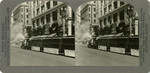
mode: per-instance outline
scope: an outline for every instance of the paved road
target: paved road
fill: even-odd
[[[114,53],[103,51],[89,48],[88,49],[86,45],[76,44],[76,65],[81,66],[138,66],[139,64],[139,57],[135,57],[127,55],[125,55]]]
[[[10,58],[10,65],[13,66],[70,66],[75,65],[75,59],[73,58],[61,56],[57,55],[49,54],[38,52],[28,50],[22,49],[21,48],[16,46],[17,47],[13,47],[12,45],[11,49]]]
[[[19,47],[11,47],[10,64],[12,66],[75,66],[73,65],[80,66],[138,66],[139,64],[139,58],[137,57],[135,57],[127,55],[118,54],[104,51],[103,51],[89,48],[88,49],[86,45],[80,45],[76,44],[76,59],[68,57],[61,56],[57,55],[49,54],[38,52],[22,49]]]

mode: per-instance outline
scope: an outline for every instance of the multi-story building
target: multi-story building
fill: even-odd
[[[81,7],[78,7],[77,11],[76,9],[75,20],[75,28],[78,28],[81,22],[81,17],[80,13]]]
[[[81,7],[80,16],[81,14],[81,23],[86,22],[90,22],[90,24],[91,24],[95,23],[93,24],[97,23],[97,14],[96,16],[97,12],[96,5],[96,1],[89,1],[91,2],[87,2],[83,4],[79,7]]]
[[[17,6],[15,8],[12,12],[11,17],[11,25],[12,29],[11,30],[12,36],[10,37],[14,38],[18,39],[15,37],[17,36],[21,38],[25,38],[23,36],[26,36],[25,32],[24,27],[25,26],[30,24],[29,9],[28,3],[22,3]],[[22,36],[18,36],[19,34],[22,35]]]
[[[99,24],[100,28],[108,27],[112,27],[112,30],[110,30],[110,34],[114,34],[117,33],[116,29],[117,31],[116,27],[121,26],[122,26],[124,25],[122,24],[129,25],[128,29],[129,28],[130,35],[138,35],[138,15],[136,11],[133,6],[127,3],[119,1],[106,0],[106,1],[104,0],[102,1],[97,1],[98,15]],[[121,23],[122,25],[120,25]]]
[[[11,23],[13,24],[14,23],[15,24],[17,22],[21,22],[25,25],[29,24],[29,15],[28,14],[29,8],[27,3],[22,3],[20,4],[13,10],[12,15],[12,19]]]
[[[33,28],[36,29],[39,27],[43,27],[43,26],[47,25],[47,27],[52,27],[52,23],[56,21],[57,22],[62,25],[64,24],[66,25],[62,28],[66,30],[62,31],[64,32],[65,36],[69,36],[74,35],[74,20],[73,22],[74,18],[74,14],[71,8],[68,4],[62,2],[56,1],[31,1],[31,19]],[[45,33],[46,34],[49,32]]]

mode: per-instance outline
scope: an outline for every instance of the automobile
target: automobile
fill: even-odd
[[[21,49],[25,49],[25,40],[22,40],[21,43]]]
[[[30,49],[30,47],[28,39],[23,39],[25,40],[22,40],[21,44],[21,48],[24,49]]]
[[[90,48],[98,49],[98,45],[96,44],[98,44],[96,38],[95,37],[91,38],[88,42],[88,43],[87,47]]]

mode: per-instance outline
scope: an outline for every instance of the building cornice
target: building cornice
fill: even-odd
[[[81,13],[89,6],[97,6],[94,4],[87,4],[81,9],[80,13]]]
[[[117,8],[106,14],[100,17],[98,17],[98,19],[102,19],[106,17],[115,13],[123,9],[124,8],[129,7],[127,6],[132,6],[129,4],[125,4],[121,6],[122,7]]]
[[[43,13],[41,13],[38,15],[30,19],[33,20],[34,20],[43,16],[44,15],[51,13],[59,8],[64,7],[62,6],[67,6],[67,4],[65,3],[61,3],[63,4],[60,4],[48,10]]]

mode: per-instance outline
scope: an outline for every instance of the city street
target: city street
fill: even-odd
[[[81,66],[138,66],[139,64],[139,58],[137,57],[135,57],[127,55],[120,54],[109,52],[104,51],[90,48],[87,48],[87,45],[80,44],[76,44],[76,65]]]
[[[38,52],[33,51],[29,50],[21,49],[20,47],[16,46],[11,46],[10,57],[10,65],[13,66],[71,66],[75,64],[75,58],[72,58],[63,56],[50,54]]]
[[[139,64],[139,59],[140,58],[127,55],[120,54],[109,52],[104,51],[90,48],[87,48],[87,46],[82,44],[76,44],[76,58],[77,59],[68,57],[56,55],[44,53],[29,50],[21,49],[21,48],[16,46],[12,46],[11,51],[10,58],[10,65],[13,66],[75,66],[73,65],[80,66],[138,66]]]

